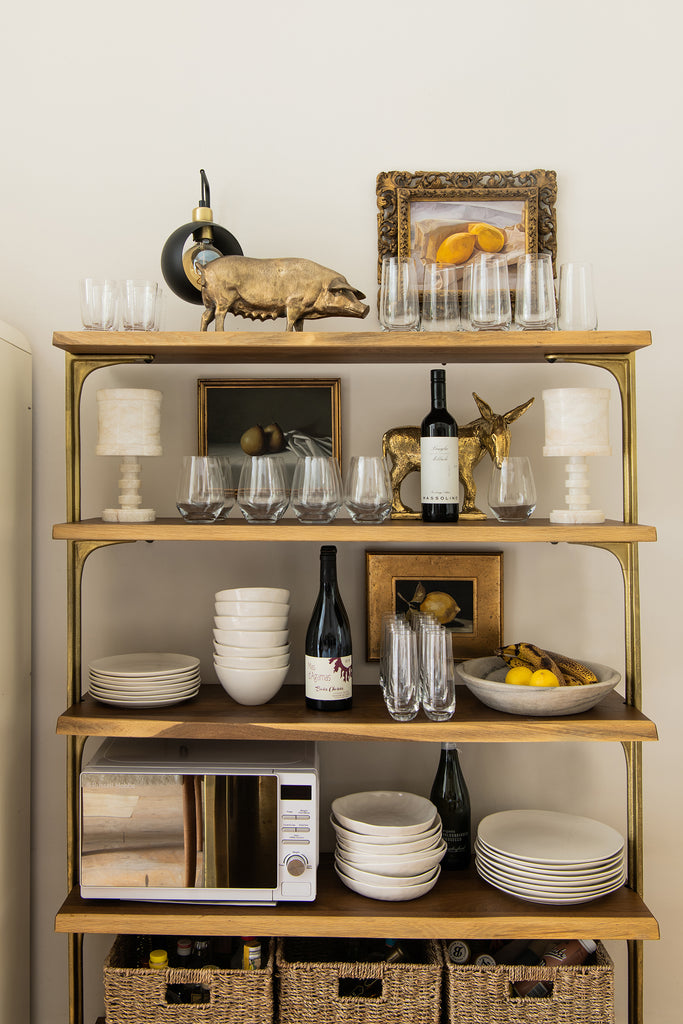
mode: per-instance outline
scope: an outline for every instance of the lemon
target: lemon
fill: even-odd
[[[558,679],[551,670],[543,669],[539,669],[532,674],[528,685],[546,687],[559,686],[560,684]]]
[[[449,263],[458,265],[464,263],[471,256],[474,249],[476,238],[471,233],[465,232],[456,232],[445,239],[440,245],[436,255],[437,262]]]
[[[531,669],[525,666],[518,666],[510,669],[505,676],[505,683],[517,685],[529,685],[533,673]]]
[[[435,616],[438,622],[445,624],[452,621],[460,610],[459,606],[453,597],[443,592],[437,591],[433,591],[428,593],[420,605],[420,611],[424,614],[431,614]]]

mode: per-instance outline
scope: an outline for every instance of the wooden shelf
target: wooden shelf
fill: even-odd
[[[514,363],[542,362],[552,354],[585,355],[632,352],[651,345],[650,331],[540,332],[481,332],[477,333],[403,332],[261,332],[245,330],[226,332],[54,332],[53,345],[77,356],[113,357],[147,355],[160,363],[187,363],[228,362],[232,364],[287,363],[424,363],[428,362],[461,363],[499,362]]]
[[[347,890],[333,871],[331,855],[324,855],[318,873],[318,896],[313,903],[281,903],[275,906],[233,906],[81,899],[79,889],[74,889],[56,915],[56,931],[69,933],[180,934],[210,935],[249,934],[273,936],[331,936],[440,938],[467,937],[530,938],[598,936],[602,939],[658,939],[658,924],[639,896],[628,887],[594,901],[562,908],[526,902],[498,891],[479,878],[473,868],[466,872],[443,872],[433,890],[417,900],[395,903],[369,899]]]
[[[463,686],[458,686],[455,718],[445,723],[430,722],[421,714],[411,722],[400,723],[390,719],[377,685],[355,686],[353,710],[331,714],[306,710],[303,685],[286,685],[269,704],[253,707],[236,704],[218,685],[202,685],[197,699],[167,708],[123,711],[97,702],[89,697],[65,711],[58,719],[57,733],[77,736],[264,740],[444,742],[650,741],[658,739],[655,725],[636,709],[627,705],[619,694],[612,692],[592,710],[576,715],[545,718],[510,715],[487,708]]]
[[[66,540],[137,541],[320,542],[330,543],[357,542],[378,544],[413,543],[421,546],[427,543],[452,544],[456,543],[561,542],[580,543],[647,542],[656,541],[656,529],[652,526],[608,520],[600,524],[554,524],[545,519],[532,519],[522,524],[500,523],[493,519],[460,522],[454,526],[425,524],[420,520],[395,520],[376,525],[356,524],[349,520],[337,520],[327,525],[307,525],[292,519],[284,519],[275,524],[249,524],[234,511],[235,519],[208,524],[189,524],[180,518],[162,518],[150,523],[104,523],[100,518],[53,525],[53,538]]]

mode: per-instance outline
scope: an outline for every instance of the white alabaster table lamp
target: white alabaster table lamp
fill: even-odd
[[[120,456],[119,507],[103,509],[102,518],[104,522],[150,522],[156,519],[155,509],[143,508],[140,491],[140,456],[159,456],[163,453],[160,438],[160,419],[162,392],[150,389],[106,389],[97,391],[98,427],[97,455]]]
[[[607,389],[591,388],[561,388],[542,391],[545,414],[545,444],[543,450],[543,456],[562,456],[566,458],[567,509],[554,509],[550,514],[550,521],[556,523],[604,523],[605,517],[603,510],[590,508],[591,504],[586,456],[610,456],[608,411],[610,394]]]

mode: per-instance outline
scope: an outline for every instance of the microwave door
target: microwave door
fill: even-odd
[[[273,775],[238,775],[204,776],[204,886],[209,889],[248,890],[275,890],[278,883],[278,778]]]

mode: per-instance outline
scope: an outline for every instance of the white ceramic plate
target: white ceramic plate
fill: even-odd
[[[249,631],[241,630],[222,630],[213,628],[213,638],[219,643],[231,646],[249,648],[274,648],[287,644],[289,635],[288,630]]]
[[[378,874],[364,870],[352,865],[337,856],[335,862],[340,871],[347,876],[358,881],[387,888],[388,887],[419,885],[432,880],[439,871],[438,867],[428,869],[420,873],[403,877]]]
[[[433,878],[426,882],[416,885],[386,887],[381,885],[374,885],[351,878],[340,871],[339,867],[335,863],[335,871],[342,882],[350,889],[369,898],[387,901],[407,901],[424,895],[432,889],[439,877],[440,869],[436,871]]]
[[[392,875],[398,877],[402,877],[433,869],[440,863],[446,852],[446,843],[442,842],[432,851],[424,851],[409,856],[391,857],[369,857],[356,855],[343,850],[337,843],[336,854],[338,860],[343,861],[358,868],[382,875]]]
[[[501,853],[511,855],[537,864],[552,863],[594,862],[609,859],[624,847],[624,837],[614,829],[599,821],[585,817],[561,812],[541,810],[509,810],[494,813],[484,818],[479,824],[478,835],[486,845]]]
[[[217,629],[226,630],[258,631],[275,630],[283,630],[287,628],[288,620],[287,615],[277,616],[218,616],[214,617],[214,625]]]
[[[152,676],[159,675],[166,676],[187,671],[189,669],[198,668],[200,663],[198,658],[186,655],[162,652],[144,652],[140,653],[116,655],[97,659],[89,663],[89,670],[111,676]]]
[[[330,815],[330,821],[338,838],[352,845],[361,844],[365,847],[375,847],[379,846],[386,847],[398,845],[401,847],[401,852],[410,852],[426,848],[432,844],[435,839],[441,835],[441,819],[437,816],[436,822],[426,831],[409,835],[404,838],[381,834],[377,835],[369,835],[353,831],[344,827],[337,822],[333,815]]]
[[[550,894],[542,896],[520,892],[506,885],[487,878],[485,874],[477,867],[479,875],[487,882],[500,890],[525,901],[551,905],[571,905],[591,901],[608,894],[622,887],[620,883],[604,891],[592,894],[586,893],[574,896],[557,896]]]
[[[153,685],[131,691],[125,688],[120,688],[114,685],[104,685],[90,681],[90,692],[99,692],[118,696],[122,699],[130,699],[134,700],[144,696],[161,695],[168,696],[175,694],[183,694],[198,690],[200,684],[198,679],[178,686],[172,686],[164,683],[158,686]]]
[[[187,683],[196,682],[201,678],[198,670],[187,674],[175,676],[141,677],[135,678],[99,676],[91,672],[89,677],[91,682],[97,685],[108,686],[114,686],[132,690],[146,688],[150,686],[182,686]]]
[[[260,659],[266,657],[274,657],[284,655],[290,654],[290,645],[287,643],[276,647],[272,647],[265,651],[261,648],[255,647],[238,647],[230,645],[226,645],[213,640],[214,652],[222,657],[238,657],[255,658]]]
[[[147,708],[168,706],[188,700],[196,695],[196,691],[182,697],[152,698],[145,699],[141,698],[137,700],[120,700],[116,698],[92,695],[95,700],[110,705],[119,707],[142,708]]]
[[[535,892],[547,892],[559,895],[601,890],[618,881],[623,884],[626,874],[624,863],[620,864],[617,869],[599,877],[591,876],[590,880],[573,879],[541,878],[512,875],[505,871],[496,868],[479,857],[475,857],[477,866],[499,881],[513,888]]]
[[[616,670],[602,664],[583,662],[598,676],[598,682],[583,686],[535,687],[506,684],[504,680],[510,667],[501,658],[493,656],[467,660],[456,665],[456,670],[467,687],[481,702],[490,707],[507,713],[531,716],[561,716],[581,713],[596,705],[601,700],[619,683],[621,676]]]
[[[271,588],[256,587],[252,588],[237,588],[220,591],[215,594],[215,601],[262,601],[280,603],[288,603],[290,598],[290,591],[282,588]]]
[[[335,799],[332,804],[332,811],[339,824],[351,831],[367,835],[407,836],[428,831],[434,823],[437,812],[433,803],[425,797],[401,791],[369,791],[349,795]]]
[[[569,878],[585,881],[616,872],[624,864],[624,850],[620,851],[611,858],[598,862],[592,862],[587,865],[545,865],[533,864],[527,861],[498,854],[475,840],[474,850],[481,860],[492,868],[525,878],[534,877],[560,881]]]

